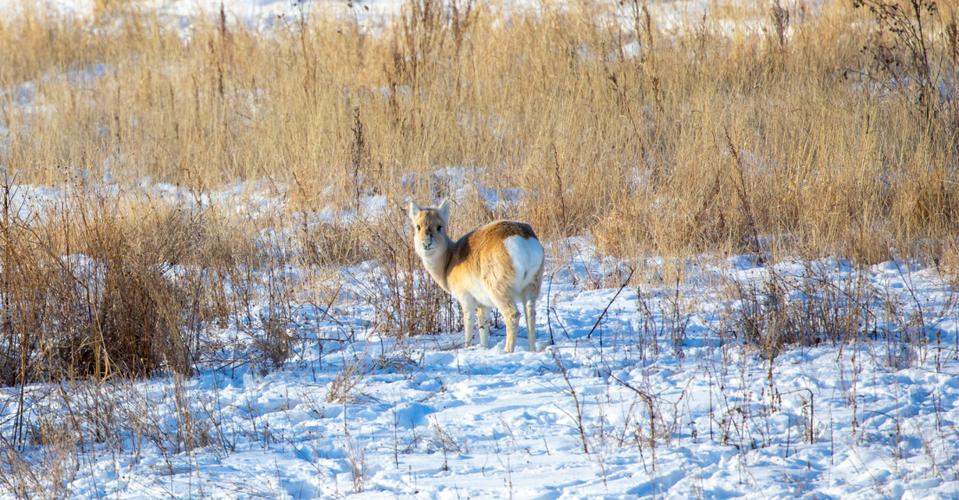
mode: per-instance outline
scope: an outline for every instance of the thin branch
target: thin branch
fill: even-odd
[[[587,335],[588,340],[589,339],[606,315],[612,304],[628,284],[632,277],[635,271],[635,268],[630,267],[630,272],[627,278],[622,283],[620,287],[601,313]]]

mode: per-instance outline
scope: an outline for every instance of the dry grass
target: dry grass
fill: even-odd
[[[291,264],[313,268],[376,260],[382,265],[381,281],[368,282],[367,299],[376,306],[375,331],[402,336],[456,328],[456,315],[444,294],[427,284],[407,241],[402,205],[407,198],[426,200],[460,190],[435,174],[441,166],[465,166],[473,180],[493,189],[519,187],[523,196],[515,206],[488,208],[476,185],[458,203],[452,224],[456,233],[495,217],[527,218],[546,239],[590,232],[604,253],[630,257],[652,254],[683,256],[703,251],[842,256],[864,264],[898,256],[922,258],[955,269],[959,173],[956,12],[948,7],[920,12],[926,31],[910,40],[868,10],[835,3],[814,11],[794,2],[743,9],[718,1],[701,21],[670,29],[658,26],[657,8],[637,1],[618,6],[584,3],[505,12],[494,4],[413,0],[381,32],[371,33],[322,13],[286,21],[267,36],[217,16],[198,20],[185,34],[128,1],[100,1],[92,19],[67,18],[36,8],[0,22],[0,125],[0,160],[20,183],[74,185],[76,196],[43,217],[24,222],[4,216],[2,293],[5,315],[0,375],[5,383],[73,376],[143,375],[164,368],[187,372],[201,343],[199,333],[210,321],[262,324],[266,337],[255,339],[271,362],[281,364],[292,352],[285,310],[295,286],[275,270]],[[147,178],[186,187],[197,196],[241,179],[266,181],[286,194],[288,213],[243,217],[213,208],[196,209],[108,192],[93,196],[91,185],[106,176],[127,187]],[[363,220],[363,199],[384,194],[389,206],[381,218]],[[357,222],[315,222],[310,216],[325,209],[354,211]],[[271,313],[257,318],[250,307],[265,286]],[[263,231],[285,227],[296,237],[264,243]],[[931,70],[916,65],[915,40],[922,42]],[[932,97],[923,82],[947,90]]]
[[[4,383],[92,376],[103,379],[112,375],[148,375],[161,366],[182,373],[192,370],[187,335],[190,326],[223,313],[206,299],[217,296],[210,291],[217,283],[203,279],[195,266],[180,267],[199,254],[199,245],[206,243],[201,221],[164,206],[120,207],[88,195],[66,209],[51,210],[42,221],[25,222],[6,214],[0,227],[0,243],[4,272],[0,292],[3,302],[3,330],[0,374]],[[215,265],[213,259],[205,258],[203,262]]]
[[[415,0],[379,34],[370,34],[320,13],[303,20],[290,20],[268,37],[216,18],[197,22],[185,38],[148,13],[106,1],[94,20],[63,19],[38,10],[0,27],[0,50],[8,55],[0,86],[9,89],[35,81],[35,106],[16,106],[13,91],[3,95],[4,125],[12,131],[0,153],[0,162],[15,168],[24,182],[51,183],[66,181],[76,167],[130,181],[146,176],[203,190],[240,178],[267,178],[290,186],[294,208],[353,207],[362,195],[381,192],[397,203],[433,193],[429,173],[441,165],[483,165],[483,180],[493,187],[521,187],[525,196],[514,217],[529,219],[548,237],[592,231],[606,251],[623,255],[752,249],[756,235],[769,239],[772,250],[849,256],[866,262],[888,258],[888,248],[928,258],[929,243],[956,233],[957,101],[934,102],[932,114],[922,113],[911,90],[892,83],[910,74],[889,75],[869,47],[888,46],[884,53],[908,65],[910,54],[864,10],[837,4],[812,12],[797,4],[744,9],[717,2],[700,26],[662,31],[639,3],[619,9],[583,4],[511,12],[509,24],[495,5]],[[945,6],[923,16],[937,82],[945,82],[956,63],[955,13]],[[78,77],[93,64],[102,64],[99,77]],[[482,212],[457,222],[463,228],[487,215]],[[632,57],[622,48],[638,39],[639,53]]]

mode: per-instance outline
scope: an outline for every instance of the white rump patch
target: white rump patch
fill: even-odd
[[[525,238],[521,236],[516,235],[506,238],[503,242],[508,254],[511,256],[513,267],[515,274],[515,285],[516,291],[520,291],[533,282],[537,274],[542,267],[544,260],[544,249],[540,242],[534,238]]]

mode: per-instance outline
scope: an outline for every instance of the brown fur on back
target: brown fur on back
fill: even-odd
[[[505,239],[511,236],[520,236],[524,238],[537,238],[530,225],[520,222],[499,220],[480,227],[455,241],[447,269],[449,273],[458,266],[463,265],[471,267],[478,264],[482,266],[482,257],[495,258],[498,264],[505,264],[506,268],[512,271],[512,262],[502,243]]]

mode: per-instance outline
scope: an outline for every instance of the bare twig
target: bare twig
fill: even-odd
[[[599,326],[602,320],[603,320],[612,304],[628,284],[635,271],[635,268],[630,267],[630,272],[626,279],[621,284],[617,291],[601,313],[587,335],[589,339],[593,333]]]

